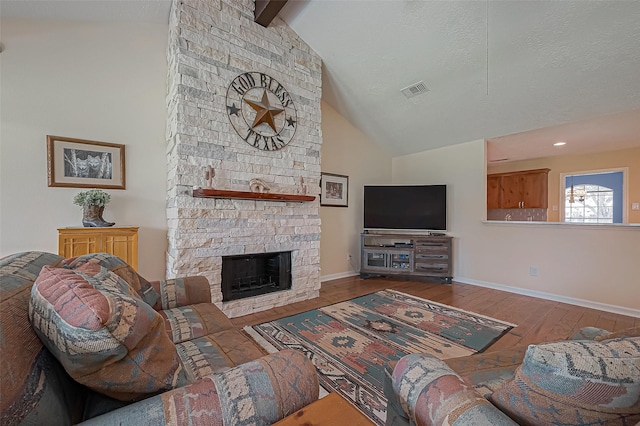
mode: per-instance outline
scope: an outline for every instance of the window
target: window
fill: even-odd
[[[571,196],[570,189],[567,192],[567,197],[565,203],[565,222],[592,223],[613,223],[613,197],[614,193],[613,189],[597,185],[586,185],[576,185],[574,188],[573,201]]]
[[[622,195],[623,175],[622,171],[621,172],[607,173],[572,175],[567,175],[565,179],[565,206],[564,221],[575,223],[622,223]]]

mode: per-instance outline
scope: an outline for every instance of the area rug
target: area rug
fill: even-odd
[[[317,369],[321,386],[328,391],[338,392],[378,425],[384,425],[386,418],[386,399],[383,394],[384,370],[387,364],[411,353],[429,353],[441,359],[470,355],[482,351],[510,330],[515,325],[392,290],[384,290],[343,302],[244,329],[270,352],[285,349],[301,350],[313,362]]]

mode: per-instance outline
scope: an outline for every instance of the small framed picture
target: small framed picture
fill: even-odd
[[[321,173],[321,198],[320,202],[321,206],[327,206],[348,207],[348,176],[328,173]]]
[[[48,187],[69,187],[115,189],[125,189],[125,145],[47,135]]]

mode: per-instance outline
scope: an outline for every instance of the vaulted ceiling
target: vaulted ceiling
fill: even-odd
[[[278,14],[323,58],[323,99],[363,132],[395,156],[486,138],[501,149],[490,155],[521,157],[545,156],[546,148],[558,140],[568,141],[567,152],[589,140],[590,149],[615,149],[640,144],[640,1],[612,0],[608,1],[558,0],[509,1],[343,0],[290,0]],[[60,19],[90,19],[167,21],[169,0],[87,1],[65,1],[1,0],[0,15]],[[425,92],[407,99],[400,90],[421,81]],[[519,151],[510,153],[506,148],[519,141]]]
[[[396,156],[479,139],[489,139],[554,126],[543,135],[518,135],[528,156],[545,156],[541,149],[558,140],[565,140],[569,151],[587,136],[583,126],[597,117],[602,140],[610,149],[640,143],[640,1],[428,1],[414,0],[392,1],[336,1],[311,0],[289,2],[279,15],[323,58],[323,99],[369,136]],[[400,90],[421,80],[430,91],[407,99]],[[505,137],[498,140],[505,148]],[[566,125],[581,121],[579,126]],[[627,140],[635,133],[635,141]]]

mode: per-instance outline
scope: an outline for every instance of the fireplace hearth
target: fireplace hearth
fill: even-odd
[[[222,281],[221,285],[223,298],[223,302],[261,295],[279,291],[291,289],[291,251],[282,252],[227,256],[222,256]]]

